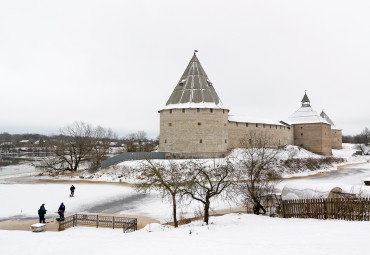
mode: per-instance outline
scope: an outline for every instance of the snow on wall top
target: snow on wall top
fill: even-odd
[[[237,122],[250,123],[258,123],[265,124],[280,125],[285,126],[280,121],[267,119],[254,118],[254,117],[238,115],[229,115],[228,118],[229,121]]]
[[[187,102],[187,103],[169,104],[162,108],[162,110],[168,109],[172,109],[191,108],[207,108],[218,109],[216,108],[223,109],[227,109],[221,104],[217,105],[213,103],[203,102],[199,103]]]
[[[331,124],[323,118],[310,106],[302,106],[294,113],[288,118],[286,122],[291,125],[296,124],[303,124],[316,123],[320,123]]]
[[[194,54],[181,78],[180,79],[163,109],[178,108],[217,108],[226,109],[223,105],[214,88],[212,83],[209,79],[203,68],[200,63],[197,57],[194,52]]]

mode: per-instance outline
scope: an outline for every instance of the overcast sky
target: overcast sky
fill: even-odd
[[[164,106],[192,56],[194,48],[198,50],[198,57],[224,105],[230,109],[230,113],[277,120],[284,120],[301,106],[300,102],[306,89],[314,109],[319,112],[324,109],[337,126],[343,129],[343,134],[358,134],[365,126],[370,127],[370,1],[301,1],[247,1],[205,1],[143,0],[127,1],[92,0],[84,1],[21,1],[0,1],[0,132],[57,134],[59,128],[77,121],[82,121],[111,128],[121,137],[139,130],[144,130],[152,137],[159,135],[159,110]]]

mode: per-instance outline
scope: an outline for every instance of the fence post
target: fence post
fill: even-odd
[[[97,223],[97,229],[99,225],[99,215],[97,215],[97,220],[96,225]]]
[[[113,221],[112,219],[113,223],[112,221],[113,228],[114,230],[115,226],[115,217],[113,215]]]

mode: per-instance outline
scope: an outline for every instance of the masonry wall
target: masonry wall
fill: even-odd
[[[173,157],[183,158],[202,157],[219,157],[226,156],[228,140],[228,130],[227,126],[228,120],[228,110],[203,108],[193,109],[188,108],[184,109],[180,109],[160,110],[160,130],[159,151],[164,152],[170,152]]]
[[[229,151],[231,149],[240,147],[240,141],[248,135],[248,133],[255,132],[256,134],[265,135],[271,139],[271,145],[284,145],[293,144],[294,140],[293,135],[293,128],[283,125],[274,125],[258,123],[251,123],[239,122],[230,121],[228,124],[229,142],[228,147]]]
[[[332,149],[342,149],[342,130],[338,129],[332,129],[331,131],[331,135]]]
[[[294,144],[302,147],[308,150],[318,154],[325,155],[332,155],[332,143],[331,145],[332,139],[331,128],[329,124],[319,123],[312,124],[299,124],[293,125],[294,129]]]

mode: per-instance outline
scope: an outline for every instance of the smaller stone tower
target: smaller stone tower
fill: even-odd
[[[329,123],[331,124],[331,135],[332,149],[342,149],[342,130],[337,128],[336,127],[334,123],[324,111],[323,109],[320,115],[323,119],[324,119]]]
[[[195,52],[184,73],[175,87],[164,108],[159,111],[160,115],[160,130],[159,151],[169,153],[170,157],[175,158],[192,158],[223,157],[226,155],[228,144],[228,109],[224,107],[214,88],[212,83],[205,72],[198,59]]]
[[[291,125],[293,125],[294,131],[294,144],[302,147],[308,150],[319,154],[326,155],[332,155],[331,134],[331,124],[324,119],[311,107],[309,98],[305,92],[302,102],[302,106],[294,113],[290,116],[286,122]]]

